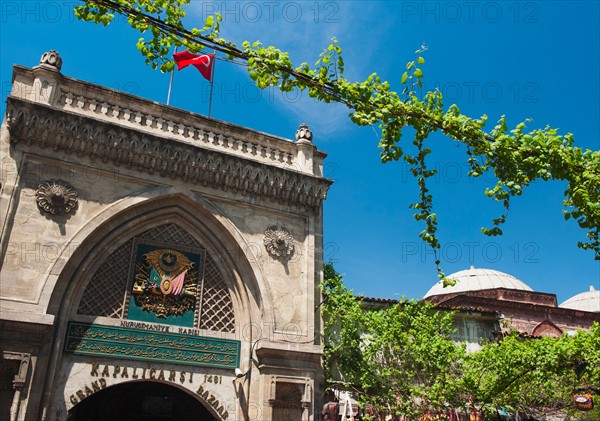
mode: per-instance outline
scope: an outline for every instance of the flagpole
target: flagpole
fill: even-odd
[[[174,67],[171,74],[170,79],[168,91],[166,106],[170,104],[170,100],[173,82],[175,71],[175,67]],[[175,47],[175,49],[174,53],[177,53],[177,47]]]
[[[170,99],[172,87],[175,70],[174,68],[173,70],[170,77],[169,87],[168,92],[166,105],[169,105],[170,103]]]
[[[214,76],[214,72],[216,64],[216,52],[217,51],[213,50],[213,60],[211,71],[211,77],[210,84],[211,82],[210,91],[209,102],[208,113],[208,117],[211,117],[212,102],[213,96]]]

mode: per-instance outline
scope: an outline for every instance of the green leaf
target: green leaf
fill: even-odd
[[[75,15],[81,20],[107,25],[120,13],[132,28],[146,36],[137,42],[137,47],[146,63],[153,68],[169,71],[171,46],[183,46],[196,54],[205,47],[217,46],[231,59],[247,60],[251,79],[261,88],[275,86],[286,92],[296,89],[308,90],[309,96],[325,103],[337,102],[349,107],[352,122],[360,126],[372,125],[379,120],[382,137],[376,144],[380,145],[382,163],[390,162],[402,157],[401,141],[418,149],[413,162],[406,158],[411,167],[410,172],[416,179],[421,210],[417,218],[426,228],[426,239],[431,247],[439,247],[436,220],[426,216],[433,213],[433,199],[426,185],[426,179],[434,174],[425,166],[426,149],[423,145],[429,134],[436,132],[466,147],[465,162],[474,178],[486,172],[498,179],[485,188],[485,194],[502,205],[508,214],[511,197],[522,195],[527,186],[538,180],[561,180],[566,186],[564,204],[569,218],[574,219],[584,232],[585,240],[578,243],[581,248],[593,251],[595,259],[600,258],[600,152],[575,147],[572,134],[561,135],[558,130],[549,126],[526,132],[529,118],[509,130],[504,114],[493,128],[484,131],[487,120],[485,115],[476,120],[462,113],[457,105],[451,105],[444,111],[442,95],[438,90],[423,92],[423,71],[425,44],[415,51],[415,60],[409,61],[401,78],[401,92],[395,92],[389,83],[373,73],[365,80],[352,83],[343,78],[344,63],[341,50],[335,38],[322,54],[313,68],[307,64],[294,68],[289,55],[273,46],[265,47],[258,41],[252,42],[244,41],[241,49],[218,35],[221,16],[217,13],[205,18],[205,29],[188,28],[188,36],[182,37],[180,30],[186,29],[182,19],[186,14],[184,8],[190,0],[115,0],[111,2],[85,2],[75,7]],[[498,226],[483,231],[489,235],[503,234]],[[413,137],[413,142],[402,140],[404,127]],[[129,7],[147,15],[153,19],[146,19],[140,14],[128,14]],[[495,219],[497,225],[504,224],[505,217]]]

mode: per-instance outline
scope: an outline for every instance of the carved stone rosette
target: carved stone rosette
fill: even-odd
[[[281,226],[276,225],[266,229],[264,237],[264,243],[268,252],[275,257],[280,258],[287,258],[294,252],[294,238],[288,230]]]
[[[78,201],[78,194],[70,184],[61,180],[50,180],[43,183],[41,183],[36,191],[36,201],[38,206],[43,212],[54,215],[58,215],[69,214],[72,210],[76,208]]]

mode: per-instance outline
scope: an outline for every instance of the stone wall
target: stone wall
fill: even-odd
[[[148,380],[169,383],[170,373],[196,373],[195,379],[176,386],[184,387],[218,419],[246,419],[251,408],[260,408],[262,419],[271,419],[288,390],[295,391],[302,419],[313,419],[315,400],[318,395],[321,348],[319,340],[320,324],[313,311],[319,298],[318,284],[322,275],[322,204],[331,182],[322,176],[324,153],[317,150],[307,125],[300,126],[294,142],[198,115],[61,75],[58,54],[50,51],[36,68],[14,67],[13,82],[0,137],[2,164],[0,215],[2,225],[0,323],[11,332],[3,336],[3,351],[29,354],[31,362],[19,399],[18,419],[64,419],[71,408],[101,388],[130,381],[133,367],[155,373]],[[102,364],[110,367],[107,376],[97,375],[98,358],[63,353],[67,322],[75,320],[107,326],[122,326],[123,316],[81,311],[81,297],[97,294],[100,303],[115,287],[130,291],[126,260],[118,269],[116,253],[145,232],[170,224],[190,237],[186,241],[210,257],[220,277],[221,296],[227,295],[235,318],[234,328],[218,331],[186,327],[185,334],[217,336],[240,343],[239,373],[223,368],[188,368],[180,363],[130,362],[117,359],[102,359]],[[147,326],[179,334],[178,328],[155,323]],[[184,247],[166,233],[157,240]],[[213,378],[221,381],[205,384],[202,379]],[[32,331],[37,335],[20,335],[16,332]],[[209,302],[199,296],[197,303]]]

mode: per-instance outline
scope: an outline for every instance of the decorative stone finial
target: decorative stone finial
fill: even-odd
[[[307,123],[302,123],[299,127],[299,128],[296,132],[295,136],[297,142],[305,142],[312,143],[312,133],[308,127]]]
[[[78,195],[71,185],[61,180],[50,180],[40,184],[36,192],[36,201],[39,208],[45,212],[54,215],[61,215],[70,213],[77,205],[78,201]]]
[[[285,228],[279,225],[275,225],[265,230],[264,241],[265,247],[270,254],[277,258],[287,259],[291,256],[294,250],[294,240],[292,234]]]
[[[58,71],[60,71],[62,66],[62,59],[57,51],[53,50],[44,53],[40,60],[40,64],[43,65],[49,66],[54,68]]]

